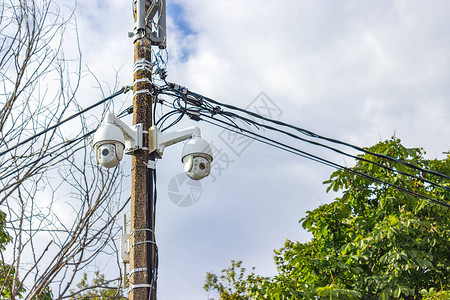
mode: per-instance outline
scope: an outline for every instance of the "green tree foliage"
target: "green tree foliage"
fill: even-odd
[[[13,286],[15,273],[15,268],[12,266],[1,261],[0,262],[0,299],[11,299],[11,291]],[[6,245],[12,241],[11,237],[5,229],[6,214],[0,211],[0,250],[4,251]],[[53,298],[51,290],[47,287],[37,298],[37,300],[52,300]],[[26,289],[18,282],[17,290],[16,297],[22,299]]]
[[[232,260],[229,268],[222,270],[222,274],[220,277],[213,273],[206,273],[206,280],[203,288],[208,292],[213,291],[217,291],[222,299],[246,300],[251,299],[247,296],[246,292],[248,285],[245,275],[246,269],[241,266],[243,261],[236,261]]]
[[[15,270],[16,269],[12,266],[4,263],[0,261],[0,299],[11,299],[11,292],[13,284],[14,280]],[[19,287],[17,291],[17,295],[19,299],[22,299],[22,295],[25,290],[23,287]]]
[[[4,212],[0,211],[0,250],[4,251],[5,249],[6,244],[12,241],[12,238],[4,228],[6,220],[6,215]]]
[[[275,251],[275,261],[279,274],[271,278],[249,275],[238,286],[246,285],[246,296],[257,299],[450,299],[450,209],[440,206],[399,191],[386,184],[374,182],[345,171],[338,170],[332,174],[330,180],[326,181],[329,190],[342,191],[342,197],[337,198],[332,203],[323,205],[310,212],[301,221],[303,228],[312,233],[313,237],[308,243],[287,241],[281,250]],[[449,191],[429,184],[419,179],[410,178],[363,161],[359,161],[352,169],[447,203],[450,199]],[[450,176],[450,156],[443,160],[426,160],[422,149],[407,149],[400,144],[400,140],[394,138],[369,148],[370,151],[387,155],[423,168],[434,170]],[[392,161],[366,154],[361,157],[380,163],[393,169],[408,172],[450,188],[450,180],[418,171]]]
[[[12,284],[14,280],[15,271],[14,267],[7,264],[0,260],[0,299],[9,299],[10,297]],[[12,241],[12,238],[4,228],[5,225],[6,215],[5,213],[0,211],[0,250],[4,251],[6,244]],[[24,292],[22,288],[19,292]]]
[[[89,283],[88,277],[87,273],[83,273],[83,277],[77,285],[77,290],[74,289],[70,291],[71,295],[70,299],[93,300],[109,299],[120,300],[126,300],[127,298],[123,297],[122,292],[117,286],[115,287],[107,285],[113,281],[117,282],[118,280],[106,281],[104,275],[96,271],[91,283]]]

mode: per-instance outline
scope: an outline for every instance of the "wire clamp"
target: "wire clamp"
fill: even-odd
[[[146,162],[147,168],[155,170],[156,168],[156,160],[148,160],[147,164]]]
[[[156,245],[156,243],[155,241],[147,240],[143,240],[145,241],[136,242],[130,245],[130,249],[135,246],[143,244],[147,244],[147,243]],[[137,232],[148,231],[154,236],[154,231],[148,228],[143,228],[141,229],[137,229],[133,230],[130,234],[130,236]]]
[[[211,111],[211,115],[213,116],[222,112],[222,108],[219,106],[214,107]]]
[[[123,86],[122,90],[123,88],[123,93],[127,93],[129,91],[133,89],[133,86]]]
[[[183,94],[187,95],[188,91],[189,90],[185,87],[177,84],[172,84],[172,88],[176,91]]]
[[[191,119],[195,121],[199,121],[201,120],[200,116],[200,112],[198,111],[193,110],[189,109],[187,109],[186,112],[187,116]]]

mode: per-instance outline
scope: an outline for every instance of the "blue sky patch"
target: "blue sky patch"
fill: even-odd
[[[174,20],[175,25],[182,35],[183,36],[195,35],[196,33],[187,21],[187,13],[183,6],[177,3],[170,1],[167,5],[167,10],[168,16]],[[190,54],[190,50],[182,46],[180,50],[181,50],[181,55],[179,58],[182,62],[186,62],[188,59]]]
[[[186,12],[180,4],[174,3],[171,0],[167,5],[167,11],[169,16],[172,17],[178,29],[185,35],[195,34],[195,33],[186,20],[185,15],[186,17]]]

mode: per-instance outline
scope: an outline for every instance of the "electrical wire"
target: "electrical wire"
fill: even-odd
[[[19,143],[12,147],[2,152],[0,152],[0,157],[23,145],[44,134],[52,130],[73,119],[100,105],[110,100],[123,93],[129,92],[130,88],[131,87],[122,87],[120,90],[107,97],[88,107],[80,111],[61,121],[32,136]]]
[[[182,87],[169,83],[165,86],[159,87],[158,94],[163,94],[176,98],[172,103],[171,107],[176,109],[160,118],[164,121],[177,112],[181,115],[187,115],[194,120],[212,122],[204,119],[205,118],[220,122],[225,125],[214,124],[231,131],[230,126],[237,130],[232,131],[241,134],[247,133],[252,135],[256,135],[259,142],[268,143],[273,146],[335,168],[347,171],[363,177],[372,181],[388,185],[408,194],[448,207],[450,206],[444,202],[435,199],[415,192],[394,184],[378,179],[366,174],[359,172],[292,147],[274,140],[244,129],[237,125],[232,119],[238,119],[259,129],[262,127],[314,145],[323,147],[327,149],[382,168],[388,171],[400,174],[446,190],[450,190],[450,188],[436,183],[423,177],[395,169],[378,162],[367,159],[363,157],[352,155],[336,148],[303,138],[290,132],[261,123],[232,112],[224,111],[221,106],[243,112],[255,118],[271,122],[275,124],[293,129],[305,135],[312,137],[347,146],[365,153],[389,160],[394,161],[420,171],[440,177],[449,178],[447,175],[434,171],[425,169],[389,156],[375,153],[360,147],[334,139],[324,137],[307,130],[279,121],[270,119],[255,113],[230,105],[224,104],[196,93],[193,93]],[[219,115],[228,121],[223,121],[214,116]],[[166,101],[161,101],[163,105],[169,106]],[[184,101],[184,105],[180,104],[180,99]],[[214,106],[210,103],[221,105],[219,106]],[[175,124],[181,118],[177,118]],[[188,109],[187,104],[191,105]]]
[[[186,97],[182,94],[180,95],[183,97],[179,97],[175,99],[173,103],[177,102],[178,105],[181,106],[180,101],[181,98],[183,98],[184,102],[184,108],[182,109],[178,109],[178,111],[182,111],[181,112],[178,118],[169,125],[164,128],[162,128],[162,124],[167,118],[161,123],[161,132],[163,132],[180,122],[181,120],[184,116],[187,110],[187,108],[188,102]]]
[[[335,139],[322,136],[313,132],[281,121],[275,120],[269,118],[253,112],[231,105],[222,103],[207,97],[203,96],[199,94],[188,91],[188,93],[201,98],[205,101],[234,110],[239,111],[262,120],[270,122],[275,124],[293,129],[305,135],[316,138],[325,140],[334,143],[346,146],[365,153],[381,158],[397,162],[398,163],[420,171],[426,173],[445,178],[450,179],[450,176],[431,170],[419,167],[408,162],[405,162],[395,158],[385,155],[378,153],[373,152],[358,146],[345,142]]]
[[[151,243],[147,247],[151,247],[151,251],[147,251],[147,265],[149,285],[149,300],[151,299],[153,292],[156,294],[157,287],[156,283],[158,274],[158,249],[156,241],[155,229],[156,211],[157,192],[156,185],[156,170],[151,168],[147,168],[146,182],[147,204],[147,228],[151,230],[146,230],[146,240],[151,241]],[[154,154],[151,154],[150,160],[153,161],[155,160]]]
[[[411,178],[425,182],[431,185],[445,189],[450,191],[450,187],[443,186],[436,183],[421,176],[419,176],[398,170],[394,169],[391,167],[382,164],[375,161],[370,160],[363,157],[356,156],[330,146],[322,144],[318,142],[306,139],[299,136],[283,130],[278,129],[274,127],[268,125],[253,121],[247,118],[241,118],[240,119],[247,122],[251,122],[254,125],[274,131],[282,133],[288,136],[316,146],[319,146],[340,154],[354,159],[375,165],[388,171],[397,173]]]
[[[3,180],[15,174],[20,173],[23,169],[27,168],[48,157],[57,157],[61,154],[55,153],[72,144],[76,144],[82,140],[90,136],[95,133],[98,129],[94,129],[83,135],[75,139],[70,140],[66,141],[62,144],[55,145],[47,150],[47,154],[38,158],[35,160],[24,165],[19,168],[15,169],[4,175],[0,178]],[[125,116],[133,113],[133,111],[128,108],[120,113],[118,116],[120,118],[126,117]],[[49,161],[43,162],[48,163]],[[56,148],[59,149],[52,150]]]
[[[280,144],[272,143],[270,141],[260,138],[255,137],[245,133],[239,130],[235,130],[223,125],[221,125],[205,119],[201,120],[212,125],[226,130],[243,136],[257,141],[267,145],[272,146],[279,149],[293,154],[313,161],[330,167],[335,167],[334,165],[327,162],[302,153],[301,152],[297,152],[286,147],[283,147],[281,143]]]
[[[299,136],[281,129],[276,128],[247,118],[234,113],[222,110],[220,107],[215,107],[211,110],[212,105],[204,109],[200,108],[197,113],[200,113],[202,110],[210,112],[212,116],[216,115],[220,115],[233,123],[234,127],[241,128],[229,118],[239,119],[248,124],[254,125],[258,129],[261,127],[284,134],[296,139],[318,146],[323,147],[327,149],[352,158],[361,161],[372,164],[392,172],[407,176],[446,190],[450,190],[450,188],[436,183],[423,177],[392,168],[381,163],[367,159],[363,157],[352,155],[336,148],[314,141],[302,138]],[[174,84],[168,84],[170,85],[164,88],[179,95],[181,90],[185,91],[186,94],[194,96],[196,100],[186,101],[194,105],[199,106],[206,103],[200,99],[201,95],[187,91],[187,89],[183,88],[176,89]],[[273,120],[248,111],[237,108],[239,110],[245,111],[255,117],[259,117],[262,119],[273,121]],[[182,111],[186,109],[179,104],[177,108],[174,104],[176,103],[174,100],[173,105],[177,110]],[[317,135],[308,130],[307,136],[317,136]],[[282,123],[284,122],[277,121],[273,123]],[[432,172],[440,174],[441,173],[429,170]],[[228,107],[235,107],[228,105],[224,105]],[[293,125],[287,124],[291,127]],[[301,129],[305,131],[307,130]],[[425,169],[419,168],[423,170]]]
[[[263,136],[251,131],[245,129],[235,130],[231,129],[228,127],[219,125],[213,122],[206,120],[202,120],[208,123],[244,136],[251,138],[255,140],[275,147],[280,149],[300,156],[325,165],[330,166],[337,169],[349,172],[369,180],[375,182],[389,186],[407,194],[424,199],[445,207],[450,208],[450,204],[412,191],[400,186],[377,178],[344,166],[309,153],[269,138]],[[249,134],[253,135],[259,138],[255,138],[249,135]],[[206,116],[217,121],[219,120]],[[248,133],[248,134],[244,134],[243,132]]]
[[[84,135],[72,140],[65,141],[62,145],[56,145],[52,147],[47,150],[48,153],[46,155],[42,156],[35,160],[24,165],[17,169],[11,171],[2,177],[2,179],[4,179],[12,175],[16,174],[22,170],[31,166],[47,157],[57,157],[60,155],[54,153],[57,152],[65,147],[78,142],[88,137],[93,134],[97,130],[92,130]],[[57,150],[53,150],[53,149],[59,147]]]

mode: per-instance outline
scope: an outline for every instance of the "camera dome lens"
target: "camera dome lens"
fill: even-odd
[[[103,156],[107,156],[109,154],[109,150],[107,149],[103,149],[102,154]]]

